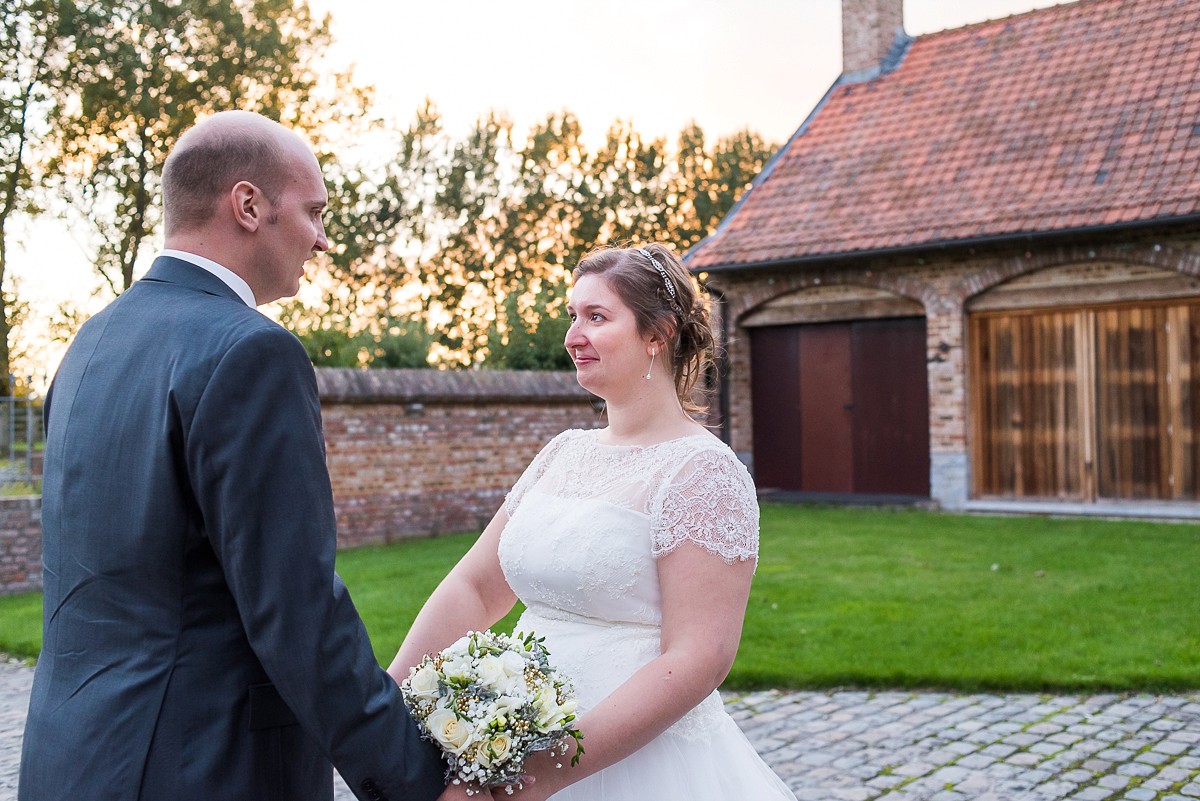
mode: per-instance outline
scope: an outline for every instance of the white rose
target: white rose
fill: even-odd
[[[489,764],[493,762],[503,762],[510,756],[512,749],[512,737],[507,733],[501,732],[492,737],[481,751],[482,756],[485,752],[489,760]]]
[[[526,660],[519,654],[512,651],[505,651],[498,657],[502,665],[506,675],[510,677],[520,676],[524,674]]]
[[[479,680],[484,686],[494,690],[501,691],[507,684],[507,675],[504,669],[501,659],[495,656],[489,655],[479,659],[475,667],[475,671]]]
[[[468,649],[471,639],[469,635],[465,635],[457,640],[452,644],[443,650],[442,655],[448,658],[455,656],[464,655],[468,655]]]
[[[445,659],[442,666],[442,672],[447,678],[462,679],[470,679],[472,675],[473,660],[467,654],[457,654],[452,657]]]
[[[499,691],[502,695],[509,696],[513,696],[527,699],[530,689],[523,674],[519,674],[514,676],[506,676]]]
[[[438,694],[438,672],[430,663],[411,673],[409,680],[409,689],[414,696],[421,698],[436,698]]]
[[[474,730],[468,722],[457,718],[453,712],[443,707],[437,709],[426,718],[425,723],[434,739],[440,744],[445,751],[459,756],[470,743]]]

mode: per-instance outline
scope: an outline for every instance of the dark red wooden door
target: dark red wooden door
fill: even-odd
[[[859,321],[853,324],[853,439],[855,475],[854,488],[859,493],[929,496],[930,459],[928,386],[925,367],[926,331],[923,317]]]
[[[832,323],[799,327],[799,350],[801,450],[801,485],[805,491],[843,493],[854,492],[853,431],[851,372],[851,346],[850,327],[843,323]]]
[[[751,328],[751,350],[754,468],[756,483],[761,488],[800,490],[800,463],[802,447],[800,401],[799,338],[794,327]],[[786,442],[788,447],[774,447],[772,442]]]
[[[820,493],[888,494],[929,496],[929,449],[928,394],[925,365],[925,321],[921,317],[758,328],[751,329],[752,400],[755,478],[760,488]]]

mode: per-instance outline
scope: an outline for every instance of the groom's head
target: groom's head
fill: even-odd
[[[259,114],[230,110],[209,117],[183,134],[164,163],[162,179],[166,246],[210,258],[243,277],[260,304],[297,293],[305,262],[313,253],[328,248],[321,217],[328,199],[319,164],[306,143],[287,128]]]

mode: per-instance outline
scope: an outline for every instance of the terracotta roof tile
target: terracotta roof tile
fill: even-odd
[[[1080,0],[1074,3],[916,38],[897,69],[866,83],[839,82],[715,234],[689,255],[690,267],[705,268],[818,257],[986,237],[1135,222],[1200,213],[1200,3],[1195,0]]]

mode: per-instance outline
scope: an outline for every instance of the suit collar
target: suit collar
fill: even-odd
[[[209,294],[234,300],[244,305],[244,301],[235,290],[211,273],[191,263],[169,256],[160,256],[155,259],[150,269],[141,280],[179,284]]]

